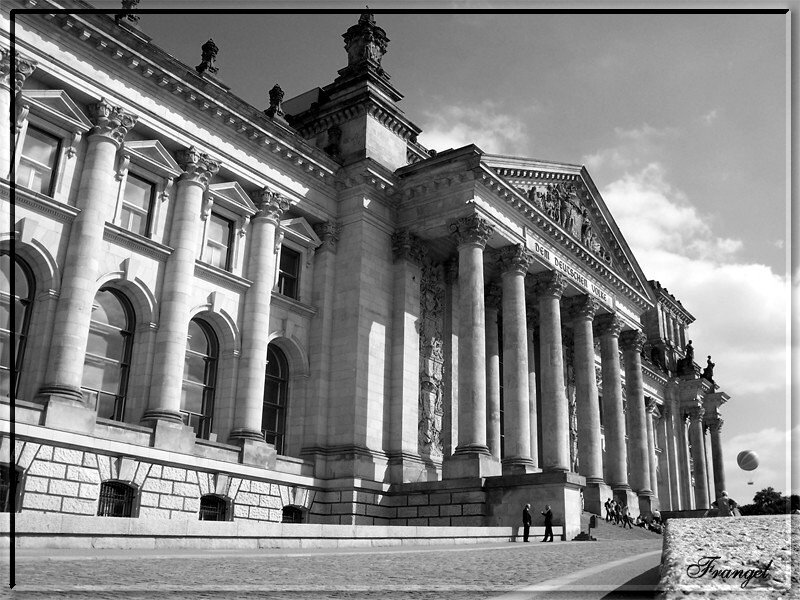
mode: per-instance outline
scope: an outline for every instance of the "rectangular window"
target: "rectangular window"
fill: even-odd
[[[129,172],[126,181],[123,195],[120,219],[120,225],[129,231],[144,236],[149,236],[153,202],[155,194],[155,185]]]
[[[56,166],[61,142],[59,138],[29,125],[24,137],[19,164],[16,171],[16,183],[36,192],[51,196]]]
[[[219,268],[231,270],[231,249],[233,238],[233,222],[214,213],[211,213],[207,225],[206,243],[203,260],[208,263]]]
[[[280,294],[294,299],[298,299],[299,289],[300,253],[285,246],[281,248],[278,283],[278,290]]]

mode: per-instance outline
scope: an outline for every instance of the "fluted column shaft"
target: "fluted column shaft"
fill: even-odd
[[[693,408],[689,414],[690,418],[689,435],[691,446],[691,452],[694,471],[695,508],[700,509],[709,507],[707,480],[707,473],[705,461],[705,448],[704,443],[703,420],[704,408]]]
[[[483,251],[486,243],[494,228],[488,221],[474,215],[460,219],[451,225],[451,230],[455,237],[458,249],[459,297],[458,384],[459,395],[458,416],[458,436],[459,442],[454,454],[472,453],[489,454],[486,444],[486,385]]]
[[[95,125],[88,136],[88,147],[77,196],[77,207],[80,211],[72,223],[62,276],[60,294],[55,316],[49,358],[44,385],[40,390],[40,397],[53,395],[80,402],[84,401],[80,389],[91,320],[100,262],[103,256],[103,235],[106,221],[113,218],[113,203],[108,200],[114,197],[114,170],[117,151],[122,145],[126,134],[135,125],[136,117],[117,107],[103,101],[90,106],[90,115]]]
[[[10,117],[12,97],[17,97],[20,93],[26,78],[36,69],[37,61],[23,58],[16,51],[12,57],[11,49],[1,48],[0,53],[0,177],[7,178],[10,172],[15,143],[15,133],[12,129]],[[13,63],[14,77],[12,82],[12,59]]]
[[[540,341],[541,415],[543,423],[542,430],[542,451],[541,464],[545,471],[570,471],[569,436],[569,412],[564,384],[563,348],[561,333],[560,300],[566,285],[563,277],[559,272],[551,271],[537,277],[536,293],[538,300],[540,327]]]
[[[531,460],[535,468],[539,468],[538,431],[538,424],[536,382],[534,328],[532,314],[532,310],[527,311],[529,329],[527,333],[528,355],[528,379],[529,401],[528,405],[529,415],[530,441]]]
[[[584,295],[571,307],[574,339],[574,364],[575,374],[579,471],[589,483],[598,483],[603,481],[602,450],[600,431],[600,419],[597,384],[595,374],[595,360],[592,322],[598,308],[597,302],[588,295]]]
[[[501,459],[500,387],[499,324],[498,316],[501,299],[501,289],[495,284],[488,284],[487,289],[485,306],[486,324],[486,366],[487,388],[487,445],[491,454],[497,458]]]
[[[178,159],[185,171],[178,180],[169,242],[173,250],[166,263],[162,290],[159,326],[156,337],[156,349],[149,406],[143,417],[143,421],[158,420],[180,422],[182,383],[189,325],[194,274],[200,228],[202,199],[211,178],[219,169],[219,164],[195,149],[180,152]]]
[[[248,325],[243,330],[242,337],[233,428],[230,437],[234,439],[246,438],[264,440],[261,430],[269,332],[272,283],[276,260],[275,247],[276,234],[282,214],[289,208],[289,201],[264,187],[252,196],[259,211],[251,221],[249,241],[250,251],[247,274],[252,283],[246,294],[243,309],[243,322]]]
[[[640,352],[646,339],[644,335],[638,330],[627,330],[621,334],[619,343],[623,350],[623,355],[625,366],[628,419],[627,423],[628,447],[630,466],[630,485],[636,493],[646,495],[652,493],[650,486],[650,464],[648,453],[644,395]]]
[[[667,400],[664,406],[665,410],[666,430],[666,447],[669,471],[670,489],[670,510],[677,510],[682,508],[680,488],[683,481],[679,466],[679,452],[678,448],[679,430],[675,423],[675,416],[669,400]]]
[[[655,408],[655,402],[651,400],[647,406],[645,415],[647,439],[647,453],[649,465],[650,488],[654,496],[658,496],[658,478],[656,449],[656,436],[653,419]]]
[[[601,315],[597,320],[597,334],[600,338],[603,391],[602,397],[604,420],[604,430],[606,442],[606,456],[610,481],[606,482],[615,490],[628,490],[627,463],[627,451],[625,443],[625,417],[623,409],[618,340],[620,327],[617,317],[613,315]]]
[[[721,496],[722,491],[726,490],[726,485],[723,456],[721,442],[721,431],[724,419],[718,418],[710,424],[711,447],[714,476],[715,499]]]
[[[531,470],[534,464],[531,458],[531,442],[529,409],[527,325],[525,298],[525,276],[533,255],[521,245],[503,247],[498,256],[502,280],[503,340],[503,376],[505,431],[505,456],[503,460],[503,472],[508,473]]]

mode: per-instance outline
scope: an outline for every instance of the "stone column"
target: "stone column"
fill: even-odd
[[[646,338],[639,330],[626,330],[620,336],[618,344],[622,347],[626,379],[628,451],[630,464],[631,488],[641,497],[651,495],[648,451],[647,442],[647,431],[645,419],[645,406],[640,353]]]
[[[501,459],[501,430],[500,407],[500,368],[499,345],[499,310],[502,296],[500,287],[496,283],[491,283],[487,286],[485,298],[486,330],[486,366],[487,388],[487,445],[491,454],[499,460]]]
[[[193,438],[187,439],[188,433],[180,434],[182,421],[181,410],[182,383],[193,289],[195,264],[198,250],[198,237],[200,233],[202,200],[212,176],[219,170],[219,163],[193,147],[178,153],[178,161],[184,171],[178,180],[170,232],[169,244],[173,249],[166,263],[162,287],[159,326],[157,334],[151,392],[149,405],[143,416],[143,422],[156,422],[156,445],[168,444],[163,447],[173,447],[170,438],[182,448],[193,443]],[[167,427],[168,423],[177,427]]]
[[[12,93],[18,100],[24,83],[27,78],[35,69],[37,65],[36,61],[24,58],[15,51],[13,56],[14,62],[14,69],[13,91],[11,77],[12,77],[11,50],[3,47],[0,51],[0,177],[7,179],[11,169],[11,165],[14,155],[15,140],[13,138],[10,119]]]
[[[705,509],[709,508],[707,481],[707,475],[705,463],[705,455],[703,425],[703,416],[705,411],[703,407],[693,407],[689,412],[690,423],[689,428],[689,434],[694,472],[695,498],[695,508],[700,509]]]
[[[394,295],[392,311],[391,376],[389,454],[390,481],[398,483],[418,480],[423,472],[423,467],[419,459],[420,395],[421,386],[420,369],[421,288],[422,272],[425,250],[420,240],[406,229],[395,231],[392,237],[394,288]]]
[[[560,300],[567,283],[561,274],[555,271],[549,271],[536,276],[536,295],[538,303],[540,326],[540,365],[542,416],[542,452],[541,463],[544,471],[570,471],[569,435],[569,412],[565,390],[562,340],[561,334]]]
[[[94,414],[80,411],[86,406],[80,388],[89,333],[93,303],[98,288],[97,281],[103,250],[103,236],[106,222],[112,219],[113,204],[108,199],[114,197],[114,170],[118,150],[122,147],[126,133],[135,126],[136,117],[102,100],[88,107],[94,127],[89,134],[87,151],[77,197],[77,207],[80,211],[72,223],[62,275],[60,294],[54,322],[45,382],[39,392],[39,401],[49,403],[45,424],[78,431],[89,431],[93,426]]]
[[[722,427],[724,422],[723,418],[717,418],[709,423],[714,479],[714,484],[715,498],[720,498],[722,491],[726,490],[726,484],[724,468],[724,463],[720,436]]]
[[[679,446],[679,464],[682,482],[681,491],[681,506],[682,510],[689,510],[694,508],[693,482],[694,478],[690,463],[689,448],[689,414],[682,414],[678,422]]]
[[[669,472],[670,490],[670,510],[677,510],[682,509],[680,488],[683,482],[682,475],[679,468],[679,440],[680,430],[675,421],[675,415],[671,400],[667,399],[664,404],[665,432],[666,441],[665,445],[667,456]]]
[[[531,457],[530,409],[527,330],[527,324],[525,300],[525,275],[533,258],[532,253],[519,244],[502,248],[497,256],[502,278],[503,340],[503,377],[505,429],[505,455],[502,462],[504,474],[516,474],[532,472],[535,466]]]
[[[458,399],[458,445],[453,455],[443,466],[443,478],[478,477],[497,474],[499,463],[492,457],[486,444],[486,382],[483,253],[485,245],[494,230],[494,225],[475,214],[452,222],[450,229],[457,243],[459,260],[458,264],[459,282]]]
[[[654,499],[658,496],[658,478],[657,467],[656,444],[656,437],[654,425],[654,416],[657,409],[657,403],[652,398],[648,398],[646,406],[646,411],[645,415],[647,442],[647,452],[649,467],[649,483]]]
[[[615,314],[602,314],[596,320],[596,335],[600,338],[603,393],[602,397],[604,420],[604,430],[606,442],[606,459],[608,463],[609,483],[617,496],[630,490],[627,475],[627,452],[625,444],[625,417],[623,408],[618,341],[620,326]]]
[[[452,455],[458,442],[458,339],[459,325],[458,308],[459,304],[458,259],[454,256],[444,266],[445,293],[444,304],[444,342],[443,346],[445,383],[443,393],[443,404],[444,412],[442,425],[443,431],[443,454],[446,458]]]
[[[535,468],[539,469],[538,432],[537,397],[536,386],[535,351],[534,334],[537,318],[533,308],[529,306],[526,310],[526,315],[528,319],[527,344],[528,344],[528,373],[530,440],[531,459]],[[530,275],[525,277],[530,279]]]
[[[246,275],[252,282],[244,298],[242,336],[233,427],[230,436],[232,442],[243,446],[243,463],[262,465],[273,458],[274,448],[268,448],[261,429],[264,398],[268,340],[270,325],[271,284],[275,266],[275,239],[281,216],[289,207],[289,201],[276,193],[264,188],[253,194],[254,203],[259,211],[251,220],[249,240],[250,252]]]

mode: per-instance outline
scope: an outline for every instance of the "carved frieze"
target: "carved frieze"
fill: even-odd
[[[444,377],[443,329],[444,325],[444,270],[441,265],[435,265],[426,260],[421,267],[420,288],[420,309],[419,332],[420,379],[418,440],[420,453],[425,456],[441,457],[443,452],[442,422],[444,411],[443,403]]]

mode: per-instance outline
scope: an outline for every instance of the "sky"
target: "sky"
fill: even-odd
[[[701,365],[709,353],[716,364],[714,379],[731,398],[724,408],[723,438],[728,494],[742,503],[752,502],[752,494],[768,485],[788,494],[790,487],[787,468],[790,430],[800,434],[797,418],[792,429],[788,411],[790,290],[789,262],[787,17],[782,14],[578,14],[526,13],[512,14],[379,12],[386,2],[369,2],[390,40],[382,65],[405,98],[399,104],[409,119],[423,129],[419,142],[438,151],[474,143],[484,151],[585,165],[648,279],[658,279],[697,319],[688,331]],[[269,89],[278,82],[288,98],[332,82],[347,60],[341,36],[357,19],[357,3],[353,14],[143,14],[140,25],[153,42],[192,67],[200,62],[200,46],[211,37],[219,48],[217,77],[244,101],[266,109]],[[140,8],[218,8],[219,2],[141,0]],[[743,473],[735,463],[741,450],[755,450],[762,464],[752,474]],[[288,6],[252,1],[225,3],[225,9]],[[117,0],[92,4],[117,9]]]

